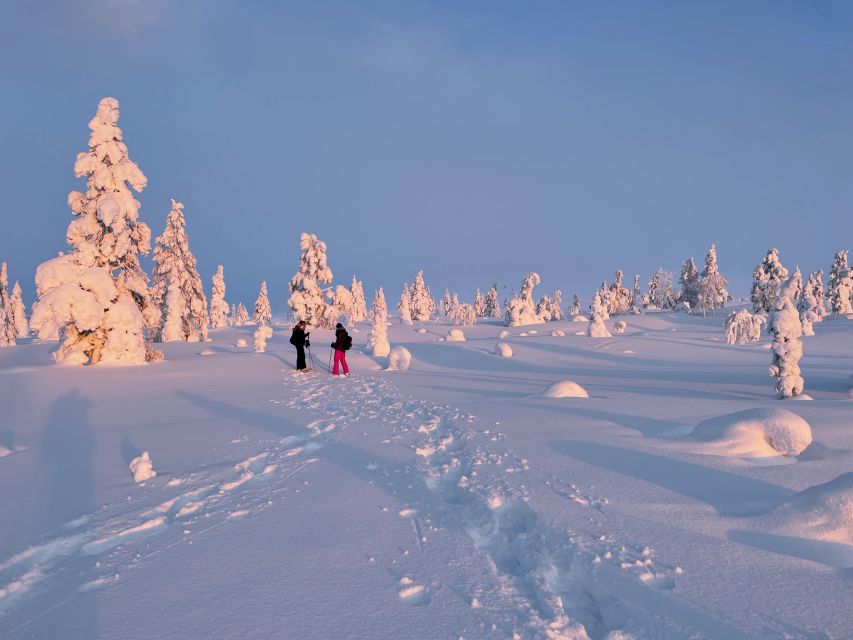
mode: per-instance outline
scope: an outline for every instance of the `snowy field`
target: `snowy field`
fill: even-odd
[[[0,350],[0,391],[4,412],[0,439],[0,638],[513,638],[853,638],[853,466],[850,377],[853,372],[853,321],[826,319],[804,343],[803,374],[811,401],[777,401],[769,368],[768,340],[742,347],[723,344],[723,318],[653,313],[625,317],[626,333],[599,340],[577,335],[587,323],[557,322],[510,329],[500,352],[497,320],[463,328],[465,341],[445,341],[449,325],[390,326],[390,344],[405,346],[413,355],[409,371],[385,371],[385,359],[363,355],[369,325],[357,325],[349,378],[296,374],[288,327],[276,327],[265,354],[251,352],[253,326],[212,331],[208,344],[167,343],[165,362],[127,368],[54,366],[50,354],[56,343],[38,342]],[[136,485],[128,465],[147,451],[157,476]],[[548,397],[544,390],[563,380],[573,380],[589,397]],[[325,371],[332,333],[314,330],[314,359]],[[736,411],[786,410],[795,415],[759,411],[713,421]],[[783,447],[806,448],[798,455],[780,455]]]

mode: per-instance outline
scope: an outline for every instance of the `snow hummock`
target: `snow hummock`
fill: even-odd
[[[626,331],[627,326],[626,322],[622,320],[617,320],[614,324],[614,333],[618,334],[622,334]]]
[[[853,545],[853,472],[847,472],[826,483],[817,485],[798,493],[776,511],[772,517],[784,530],[788,534],[851,545]]]
[[[505,329],[504,329],[500,331],[498,335],[499,339],[503,339],[509,336],[510,332]]]
[[[775,408],[769,409],[761,408],[745,410],[708,419],[700,423],[688,437],[693,440],[707,443],[714,454],[738,457],[796,456],[803,452],[813,440],[810,425],[803,418],[788,410]]]
[[[453,328],[448,331],[446,337],[446,341],[450,342],[465,341],[465,337],[464,333],[461,329],[457,328]]]
[[[510,345],[502,342],[495,343],[494,352],[495,354],[500,356],[506,358],[512,357],[513,353]]]
[[[247,343],[246,339],[242,338],[236,339],[235,346],[239,348],[243,348],[247,347]]]
[[[563,337],[566,335],[564,331],[560,330],[552,330],[549,334],[553,337]]]
[[[412,355],[407,348],[400,346],[394,346],[390,351],[388,355],[388,368],[403,371],[408,370],[410,367]]]
[[[589,394],[581,385],[571,380],[563,380],[558,382],[554,383],[547,387],[543,393],[543,397],[554,398],[565,398],[569,397],[580,398],[588,398]]]
[[[153,469],[153,465],[148,452],[146,451],[139,456],[132,459],[129,465],[130,470],[134,478],[134,482],[141,483],[153,478],[157,475],[155,470]]]

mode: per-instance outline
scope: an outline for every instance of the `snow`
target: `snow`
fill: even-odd
[[[853,472],[847,472],[827,482],[810,488],[798,493],[778,509],[769,520],[774,521],[776,528],[785,534],[815,540],[820,540],[851,545],[849,556],[851,561],[849,566],[853,567]]]
[[[452,328],[447,332],[446,337],[446,341],[451,342],[461,342],[465,341],[465,336],[464,332],[460,329],[456,328]]]
[[[254,332],[253,343],[255,352],[262,353],[266,351],[266,342],[272,337],[273,333],[272,327],[266,325],[262,325]]]
[[[397,346],[391,347],[388,357],[388,368],[395,370],[405,371],[409,369],[411,365],[412,356],[409,350],[402,346]]]
[[[613,325],[613,332],[616,334],[623,334],[627,328],[627,323],[622,320],[616,320]]]
[[[548,386],[543,392],[543,396],[549,398],[588,398],[589,394],[581,385],[571,380],[562,380]]]
[[[812,434],[810,426],[806,420],[789,410],[760,408],[762,409],[750,409],[705,420],[697,425],[689,438],[709,444],[707,449],[719,455],[727,455],[735,457],[795,456],[800,454],[812,443]]]
[[[141,483],[156,477],[157,473],[153,468],[153,465],[148,452],[144,451],[140,456],[133,458],[129,464],[130,470],[133,476],[134,482]]]
[[[494,347],[494,352],[495,354],[505,358],[509,358],[512,357],[513,353],[511,346],[509,344],[502,342],[497,342]]]

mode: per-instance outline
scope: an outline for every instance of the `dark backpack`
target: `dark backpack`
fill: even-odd
[[[296,331],[294,330],[291,336],[290,340],[290,344],[295,346],[296,344]]]
[[[348,334],[344,337],[343,346],[344,351],[350,350],[352,347],[352,337]]]

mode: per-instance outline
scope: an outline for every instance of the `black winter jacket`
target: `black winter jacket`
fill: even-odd
[[[290,341],[291,344],[298,347],[304,347],[306,340],[306,333],[301,329],[297,327],[294,327],[292,335]]]
[[[335,350],[340,351],[345,351],[346,349],[345,343],[348,336],[346,329],[342,328],[336,330],[336,341],[331,345]]]

